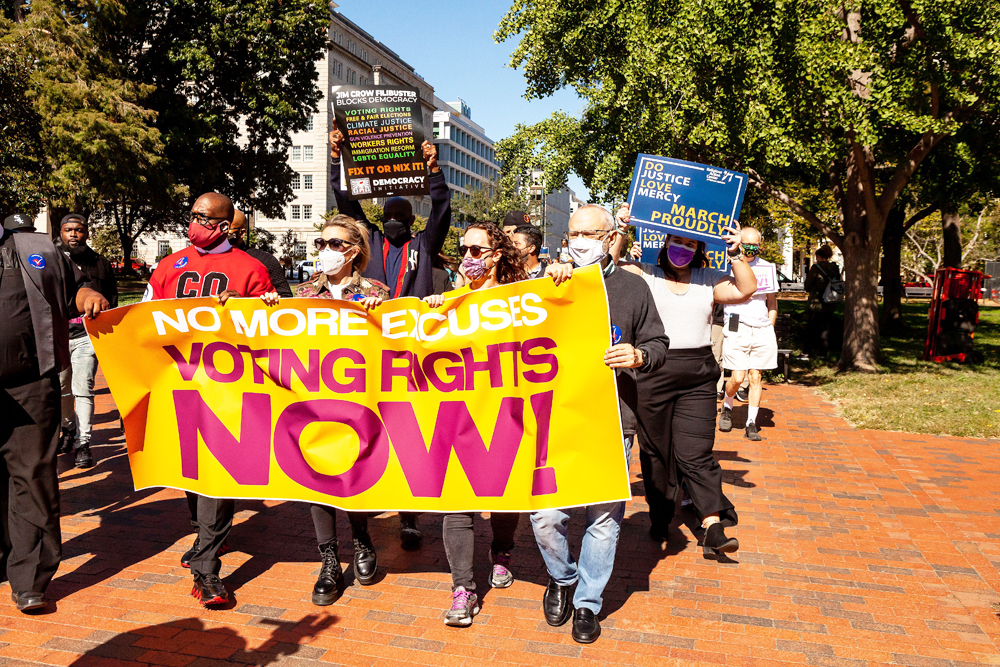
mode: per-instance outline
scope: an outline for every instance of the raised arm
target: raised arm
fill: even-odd
[[[630,212],[628,204],[623,203],[616,215],[616,220],[619,233],[609,249],[609,253],[613,261],[617,264],[622,260],[622,254],[630,226]]]
[[[757,290],[756,276],[739,248],[741,237],[739,229],[731,227],[726,229],[731,233],[725,238],[729,249],[729,254],[732,265],[733,276],[728,277],[717,284],[713,291],[715,302],[723,304],[735,304],[744,302],[752,296]]]
[[[432,204],[432,209],[424,233],[428,235],[428,248],[432,255],[438,254],[442,249],[446,240],[451,221],[451,193],[443,173],[437,163],[437,147],[425,139],[422,145],[423,155],[430,173],[429,177],[430,193]]]
[[[337,204],[338,212],[349,216],[354,219],[363,223],[370,229],[378,229],[367,218],[359,201],[352,201],[342,189],[340,170],[342,147],[345,136],[336,128],[329,133],[330,152],[332,165],[331,170],[331,184]]]

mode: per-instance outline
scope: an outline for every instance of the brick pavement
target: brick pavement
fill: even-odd
[[[805,387],[768,386],[761,417],[765,441],[751,444],[736,432],[720,437],[716,449],[725,471],[726,490],[740,512],[740,550],[733,559],[705,556],[681,514],[665,548],[647,539],[648,518],[640,495],[628,508],[614,577],[607,592],[603,637],[586,648],[572,642],[568,628],[548,628],[539,605],[546,575],[526,522],[520,526],[514,567],[519,580],[509,590],[489,591],[486,586],[487,523],[477,525],[483,612],[469,629],[448,628],[441,623],[450,582],[440,536],[440,518],[424,515],[424,549],[411,553],[399,549],[396,517],[386,514],[372,521],[372,532],[380,552],[382,579],[370,588],[352,584],[337,605],[319,609],[308,598],[319,565],[308,511],[299,503],[241,502],[223,574],[235,601],[225,609],[206,612],[189,596],[190,578],[177,559],[192,541],[181,493],[166,490],[133,492],[114,405],[101,382],[94,452],[99,463],[87,472],[62,466],[65,560],[49,591],[53,601],[43,615],[23,616],[9,604],[0,606],[0,660],[7,664],[160,665],[179,667],[218,665],[501,665],[770,665],[955,667],[1000,663],[1000,623],[989,604],[1000,599],[1000,455],[996,442],[860,431],[850,427]],[[636,463],[633,490],[642,494]],[[342,518],[339,534],[350,535]]]

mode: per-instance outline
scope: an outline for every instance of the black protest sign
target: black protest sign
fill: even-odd
[[[428,174],[421,147],[424,137],[419,91],[415,88],[392,86],[334,86],[331,90],[331,100],[338,128],[345,138],[342,153],[342,159],[348,196],[353,200],[396,196],[429,195]]]

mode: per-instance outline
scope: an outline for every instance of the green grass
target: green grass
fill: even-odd
[[[141,301],[146,285],[146,281],[119,278],[118,282],[119,300],[118,306],[130,305]]]
[[[926,333],[929,301],[921,300],[903,304],[906,333],[882,339],[882,364],[877,374],[838,373],[833,358],[827,362],[815,361],[804,369],[801,364],[792,374],[795,382],[814,386],[839,406],[845,418],[860,428],[969,437],[1000,438],[1000,308],[981,306],[979,324],[975,336],[975,347],[984,357],[980,364],[937,363],[921,361]],[[805,319],[805,302],[780,300],[778,312],[791,312],[797,334],[802,335]],[[792,347],[802,347],[796,340]]]

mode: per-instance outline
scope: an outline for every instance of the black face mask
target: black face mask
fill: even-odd
[[[385,237],[391,242],[394,242],[405,239],[409,234],[409,226],[405,223],[394,220],[386,220],[383,224],[383,229]]]

